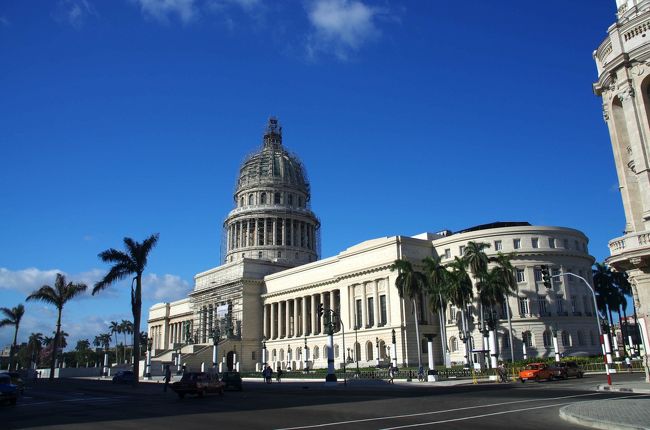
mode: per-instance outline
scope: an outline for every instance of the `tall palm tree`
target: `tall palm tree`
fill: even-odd
[[[58,349],[59,341],[61,333],[61,321],[62,311],[66,303],[84,292],[87,288],[86,284],[67,282],[65,276],[61,274],[57,274],[54,286],[44,285],[38,290],[29,295],[26,300],[38,300],[53,305],[57,308],[58,313],[55,336],[53,342],[53,351],[51,359],[50,372],[49,378],[54,379],[55,359]]]
[[[21,320],[24,314],[25,310],[24,306],[20,304],[10,309],[5,307],[0,308],[0,313],[4,314],[5,318],[0,321],[0,327],[9,326],[14,326],[14,337],[13,342],[10,348],[10,352],[9,369],[12,370],[13,364],[14,355],[16,351],[17,347],[17,336]]]
[[[133,345],[139,345],[142,299],[142,275],[146,267],[149,253],[157,243],[159,236],[158,234],[153,234],[142,242],[137,242],[130,238],[124,238],[124,244],[127,252],[119,251],[111,248],[100,253],[99,258],[106,263],[114,263],[102,280],[96,283],[93,289],[93,295],[114,283],[130,276],[135,275],[132,279],[131,286],[131,306],[133,317]],[[137,348],[134,355],[134,373],[139,376],[139,366],[140,354]],[[137,384],[139,378],[135,377],[134,383]],[[133,285],[135,281],[135,288]]]
[[[109,326],[109,334],[111,334],[115,336],[115,352],[116,358],[115,356],[116,361],[120,361],[117,358],[117,348],[118,340],[117,335],[122,332],[121,331],[121,324],[116,321],[111,321],[110,325]]]
[[[464,257],[467,261],[471,272],[474,277],[474,287],[481,281],[487,272],[489,260],[484,250],[491,246],[487,243],[482,243],[471,241],[467,243],[464,252]],[[483,307],[481,304],[480,310],[481,326],[484,322]]]
[[[508,295],[515,295],[518,288],[517,280],[515,274],[515,270],[510,261],[515,257],[515,253],[507,255],[498,252],[496,257],[491,258],[491,261],[496,262],[500,280],[504,287],[504,296],[506,314],[508,322],[509,337],[509,341],[511,356],[511,362],[514,362],[514,352],[513,337],[511,313],[509,304]]]
[[[397,259],[390,267],[390,271],[398,270],[398,275],[395,281],[395,285],[398,291],[400,298],[407,298],[412,301],[413,309],[413,314],[415,326],[417,342],[418,367],[422,367],[421,348],[421,344],[419,332],[418,310],[417,299],[426,288],[427,283],[426,278],[422,273],[415,270],[409,261],[401,259]]]
[[[427,292],[429,308],[432,313],[437,313],[439,317],[443,358],[446,365],[446,354],[448,350],[447,342],[445,310],[448,302],[448,290],[449,276],[446,267],[442,265],[440,256],[426,257],[423,261],[425,272],[428,282],[428,287]]]
[[[469,327],[466,315],[466,309],[469,303],[471,303],[473,295],[473,289],[471,279],[468,273],[468,264],[465,258],[454,257],[454,261],[447,266],[451,269],[448,276],[448,297],[450,302],[455,306],[461,310],[461,324],[464,335],[463,340],[465,352],[466,365],[469,365],[469,358],[470,354],[468,345],[469,335]]]

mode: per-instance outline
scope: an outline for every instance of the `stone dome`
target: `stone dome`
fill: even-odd
[[[309,185],[303,165],[297,157],[286,150],[282,145],[282,130],[276,118],[270,117],[263,138],[263,146],[261,150],[252,154],[242,163],[237,184],[237,191],[264,186],[291,188],[304,193],[309,197]]]

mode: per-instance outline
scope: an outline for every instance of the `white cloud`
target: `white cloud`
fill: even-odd
[[[186,25],[198,17],[199,12],[196,6],[196,0],[130,0],[139,5],[142,12],[145,17],[151,18],[163,23],[168,23],[171,15],[177,15],[180,20]]]
[[[154,300],[160,302],[167,302],[177,300],[186,297],[191,288],[188,282],[175,275],[167,274],[160,276],[156,274],[148,274],[143,277],[143,297],[147,299]]]
[[[357,51],[360,47],[380,34],[375,21],[384,12],[380,8],[369,6],[360,1],[354,0],[316,0],[308,4],[308,17],[314,31],[308,36],[307,48],[308,54],[313,58],[319,51],[332,53],[341,59],[347,59],[350,51]]]
[[[5,290],[10,290],[19,292],[27,296],[44,285],[54,286],[57,273],[63,274],[66,278],[66,282],[85,283],[88,287],[88,292],[90,292],[95,282],[99,281],[106,271],[99,269],[94,269],[76,274],[70,274],[58,269],[53,269],[43,270],[36,268],[30,268],[14,271],[0,267],[0,291]]]
[[[55,20],[59,22],[68,24],[77,29],[82,27],[87,17],[91,15],[96,16],[97,12],[88,0],[59,0],[54,15]]]

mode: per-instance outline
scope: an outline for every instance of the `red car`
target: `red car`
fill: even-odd
[[[523,368],[519,373],[519,380],[523,383],[528,380],[533,380],[537,382],[544,380],[550,381],[553,377],[553,371],[547,364],[543,363],[530,363]]]

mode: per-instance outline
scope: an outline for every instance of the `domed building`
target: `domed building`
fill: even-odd
[[[387,365],[391,361],[401,367],[432,363],[436,365],[481,361],[483,322],[479,320],[477,299],[467,308],[468,326],[459,325],[459,310],[450,305],[440,314],[432,312],[425,295],[407,301],[401,298],[394,283],[399,273],[390,269],[396,259],[406,259],[422,272],[424,257],[440,256],[443,265],[453,261],[471,241],[489,244],[488,255],[511,251],[519,289],[506,307],[497,311],[497,338],[490,352],[502,359],[577,353],[598,354],[596,319],[588,288],[567,276],[555,280],[550,288],[540,286],[540,268],[547,265],[553,275],[573,273],[590,281],[593,258],[587,253],[587,236],[569,228],[532,226],[528,223],[491,223],[456,232],[423,233],[415,236],[390,236],[363,241],[331,257],[319,259],[319,220],[310,208],[310,185],[300,160],[283,148],[281,127],[275,118],[270,118],[264,132],[262,147],[243,161],[233,196],[234,207],[223,222],[222,265],[195,275],[195,287],[186,299],[150,307],[147,330],[153,342],[154,371],[163,369],[161,364],[174,363],[180,371],[181,364],[192,370],[209,370],[218,362],[219,371],[234,369],[249,371],[259,369],[263,363],[282,369],[326,368],[330,350],[336,367]],[[324,317],[317,310],[322,307],[337,316],[330,346]],[[551,333],[559,333],[562,346],[552,346]],[[512,318],[505,320],[506,308]]]

